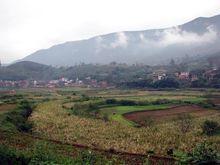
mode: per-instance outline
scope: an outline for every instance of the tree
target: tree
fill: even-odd
[[[156,88],[179,88],[180,85],[178,81],[173,78],[168,78],[158,81],[157,81],[152,85]]]
[[[205,79],[201,78],[199,78],[199,79],[191,82],[191,87],[196,88],[200,88],[207,87],[207,81]]]
[[[183,151],[176,151],[175,150],[174,155],[178,160],[179,164],[213,164],[217,164],[216,160],[218,159],[218,153],[216,147],[215,148],[212,144],[205,142],[197,144],[191,153],[181,152]]]
[[[171,59],[170,62],[170,66],[172,67],[176,65],[174,59]]]
[[[214,134],[219,130],[220,130],[220,127],[218,123],[214,121],[206,120],[202,125],[202,127],[203,133],[209,136],[213,135]]]

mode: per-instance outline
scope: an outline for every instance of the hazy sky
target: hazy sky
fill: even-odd
[[[63,43],[63,42],[88,38],[98,35],[108,33],[119,31],[141,30],[155,28],[162,28],[182,24],[197,17],[203,16],[207,17],[220,14],[220,0],[136,0],[56,0],[0,0],[0,60],[4,63],[8,63],[28,55],[39,49],[47,48],[55,44]]]

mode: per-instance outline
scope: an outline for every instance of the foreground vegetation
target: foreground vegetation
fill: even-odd
[[[190,151],[198,142],[202,142],[206,140],[219,144],[219,136],[207,137],[209,136],[202,135],[202,131],[200,125],[204,120],[208,118],[219,122],[219,115],[212,116],[196,119],[195,120],[194,129],[193,127],[189,133],[183,134],[177,129],[175,122],[167,123],[148,128],[135,128],[131,127],[115,122],[105,122],[101,120],[95,119],[82,118],[75,116],[71,115],[63,109],[60,103],[54,102],[48,102],[50,103],[45,103],[38,106],[31,119],[35,124],[34,128],[34,132],[39,134],[50,139],[61,140],[70,143],[76,143],[85,144],[92,147],[97,147],[105,149],[109,149],[112,148],[116,150],[123,151],[127,151],[133,153],[145,153],[151,150],[159,154],[166,155],[167,149],[172,148],[179,150],[186,151]]]
[[[217,90],[211,92],[207,91],[154,91],[132,90],[98,90],[83,88],[68,88],[66,89],[57,89],[48,91],[44,89],[36,91],[31,89],[25,90],[18,90],[16,95],[1,95],[0,114],[0,129],[1,133],[0,138],[0,156],[1,164],[15,164],[16,161],[25,164],[51,163],[58,164],[82,164],[82,162],[89,164],[99,164],[105,162],[105,164],[133,164],[138,162],[141,164],[153,161],[149,155],[155,155],[172,157],[182,163],[216,160],[219,156],[220,146],[220,136],[219,128],[220,114],[218,110],[218,105],[211,99],[218,97],[219,93]],[[141,125],[125,118],[124,115],[128,113],[134,113],[138,111],[168,111],[165,109],[175,106],[182,106],[182,105],[203,107],[205,113],[198,111],[199,115],[195,113],[186,113],[175,115],[165,119],[162,117],[159,121],[152,117],[143,118],[145,124]],[[127,155],[119,154],[118,152],[134,154],[140,154],[138,155]]]

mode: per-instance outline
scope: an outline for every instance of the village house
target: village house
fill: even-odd
[[[107,88],[108,87],[108,83],[105,81],[101,81],[99,84],[100,87],[103,88]]]
[[[194,81],[198,80],[198,76],[194,74],[190,74],[190,80],[193,81]]]
[[[189,72],[181,72],[174,74],[179,78],[177,79],[184,80],[188,80],[189,78],[189,74],[190,76]]]
[[[218,70],[214,68],[215,69],[208,70],[205,72],[203,76],[209,80],[212,80],[217,73],[218,75],[219,70]]]
[[[161,69],[159,70],[155,70],[157,71],[153,72],[152,77],[153,81],[156,81],[165,79],[167,76],[166,72],[168,71]]]

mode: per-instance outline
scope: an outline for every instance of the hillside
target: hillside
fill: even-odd
[[[15,80],[34,79],[48,79],[52,78],[51,76],[54,75],[54,71],[55,69],[49,66],[28,61],[21,61],[23,62],[18,62],[8,66],[0,68],[0,80]],[[51,74],[52,72],[52,75]]]
[[[17,70],[19,72],[25,71],[36,72],[44,71],[46,69],[50,68],[49,66],[33,62],[29,61],[21,61],[23,62],[19,62],[9,65],[7,68],[14,70]]]
[[[191,57],[201,55],[208,55],[220,51],[220,38],[219,40],[220,32],[220,15],[208,18],[201,17],[179,26],[163,29],[156,29],[140,31],[129,31],[113,33],[94,37],[87,40],[75,41],[68,42],[58,45],[56,45],[48,49],[40,50],[26,57],[21,60],[27,61],[31,61],[56,66],[71,66],[82,63],[92,63],[107,64],[113,61],[116,61],[120,63],[129,63],[127,64],[141,63],[153,65],[167,63],[172,58],[180,60],[187,55]]]

